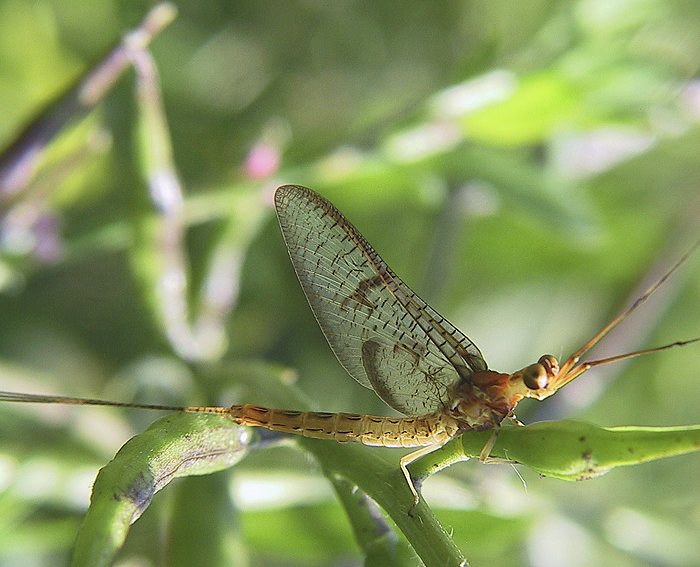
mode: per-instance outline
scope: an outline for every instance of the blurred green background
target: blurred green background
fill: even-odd
[[[289,2],[177,2],[179,17],[153,43],[178,171],[184,184],[188,284],[185,311],[195,320],[202,316],[200,295],[217,252],[233,259],[230,315],[224,306],[226,350],[186,362],[162,313],[163,295],[148,267],[161,261],[159,245],[142,226],[151,213],[139,153],[133,73],[129,72],[86,120],[56,139],[31,187],[18,198],[0,202],[0,389],[170,403],[272,403],[247,369],[297,380],[292,387],[317,410],[388,413],[381,401],[351,380],[332,356],[296,281],[271,209],[272,189],[285,182],[311,186],[336,204],[410,286],[478,344],[491,368],[512,372],[547,352],[565,357],[680,256],[698,237],[700,210],[700,81],[700,4],[686,0],[364,2]],[[599,479],[573,484],[539,477],[526,469],[467,462],[428,480],[424,495],[472,565],[589,566],[700,565],[700,459],[692,455],[615,471]],[[83,408],[0,407],[0,566],[66,565],[96,472],[124,441],[154,419],[154,415]],[[293,446],[256,452],[235,468],[206,481],[222,484],[205,530],[224,533],[238,565],[361,565],[362,557],[331,487],[312,460]],[[101,57],[150,7],[149,2],[1,0],[0,13],[0,140],[4,146],[47,104]],[[678,425],[699,423],[700,349],[692,346],[596,371],[543,403],[525,402],[517,409],[520,420],[577,418],[603,425]],[[700,335],[700,268],[696,257],[645,307],[595,351],[599,357]],[[131,531],[121,565],[172,565],[172,547],[189,543],[174,526],[188,518],[186,482],[163,491]]]

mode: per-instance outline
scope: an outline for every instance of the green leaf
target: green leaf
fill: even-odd
[[[404,477],[396,462],[388,461],[391,452],[384,448],[368,448],[355,445],[345,445],[304,438],[300,443],[315,456],[328,477],[339,476],[356,485],[376,502],[390,517],[426,566],[430,566],[467,564],[465,558],[423,500],[414,510],[412,495]]]
[[[374,501],[369,498],[361,491],[357,491],[354,485],[337,476],[332,476],[330,479],[353,527],[355,537],[365,556],[365,567],[373,566],[392,565],[397,567],[415,565],[416,561],[415,554],[406,540],[398,536],[382,514]]]
[[[639,464],[653,460],[700,451],[700,425],[676,427],[622,427],[606,428],[580,421],[564,420],[553,422],[541,422],[522,427],[505,426],[499,430],[497,439],[488,457],[526,465],[544,476],[573,481],[587,479],[602,475],[617,467]],[[422,479],[451,464],[471,458],[477,458],[494,433],[493,431],[466,432],[439,450],[420,459],[410,468],[415,478]]]
[[[538,142],[549,136],[554,128],[562,123],[574,118],[577,111],[578,102],[574,88],[563,78],[555,73],[543,73],[524,79],[513,95],[503,102],[491,105],[463,119],[467,135],[476,140],[491,144],[511,146]]]
[[[240,460],[247,452],[251,436],[249,429],[243,428],[220,416],[197,414],[175,414],[160,419],[143,433],[133,438],[122,447],[113,460],[100,471],[94,485],[90,508],[78,535],[72,563],[74,567],[95,567],[109,564],[126,537],[129,527],[147,508],[154,494],[175,478],[208,474],[228,468]]]
[[[196,565],[238,565],[245,564],[245,545],[242,541],[238,512],[231,501],[229,475],[210,475],[205,478],[191,477],[182,480],[175,488],[176,495],[169,523],[167,557],[166,564],[171,567],[182,567]]]

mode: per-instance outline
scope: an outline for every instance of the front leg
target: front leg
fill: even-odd
[[[500,430],[500,424],[493,428],[491,435],[482,449],[479,456],[480,461],[485,464],[512,464],[515,462],[507,458],[491,457],[490,454],[498,438]],[[513,416],[508,416],[512,419],[520,426],[524,425]]]
[[[492,432],[489,438],[479,454],[479,458],[482,463],[491,463],[496,461],[489,456],[497,440],[500,429],[500,425],[496,425],[492,430]]]

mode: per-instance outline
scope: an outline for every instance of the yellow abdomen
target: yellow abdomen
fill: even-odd
[[[459,432],[458,422],[452,417],[442,414],[436,414],[417,417],[397,418],[341,413],[305,412],[265,408],[249,404],[232,406],[229,411],[229,416],[236,422],[242,425],[262,427],[271,430],[301,435],[305,437],[321,439],[332,439],[339,442],[355,442],[370,446],[399,447],[418,447],[445,443]]]

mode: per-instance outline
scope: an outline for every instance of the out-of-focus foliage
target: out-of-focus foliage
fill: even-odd
[[[0,204],[0,215],[12,210],[12,228],[0,243],[0,389],[170,403],[284,403],[291,377],[304,404],[319,410],[387,413],[381,401],[348,378],[328,348],[296,282],[270,208],[272,189],[283,181],[311,186],[337,204],[406,282],[478,344],[492,368],[508,372],[534,361],[544,352],[566,356],[683,252],[700,235],[700,84],[695,78],[700,57],[700,4],[679,0],[599,0],[510,2],[483,0],[455,2],[178,2],[179,18],[153,42],[178,172],[186,187],[183,209],[189,277],[187,309],[197,314],[200,288],[223,242],[238,262],[236,303],[226,321],[227,348],[220,365],[184,362],[170,345],[167,325],[153,307],[159,292],[147,271],[160,257],[149,232],[152,212],[136,143],[138,122],[132,73],[127,75],[90,116],[51,145],[36,179],[19,200]],[[423,494],[472,565],[697,565],[700,561],[699,458],[693,455],[622,469],[583,483],[565,483],[506,466],[461,463],[429,479]],[[217,542],[206,564],[295,565],[361,564],[363,559],[347,517],[317,464],[293,447],[255,451],[231,471],[180,483],[159,494],[131,531],[120,557],[155,565],[193,564],[192,551]],[[135,411],[0,406],[0,565],[66,565],[95,474],[128,438],[155,418]],[[1,0],[0,13],[0,141],[4,144],[111,47],[150,7],[146,2]],[[605,426],[698,424],[700,349],[691,346],[598,370],[543,403],[522,403],[520,420],[575,418]],[[700,335],[700,260],[692,259],[657,296],[594,352],[599,357]],[[399,454],[389,450],[380,455],[396,464]]]

